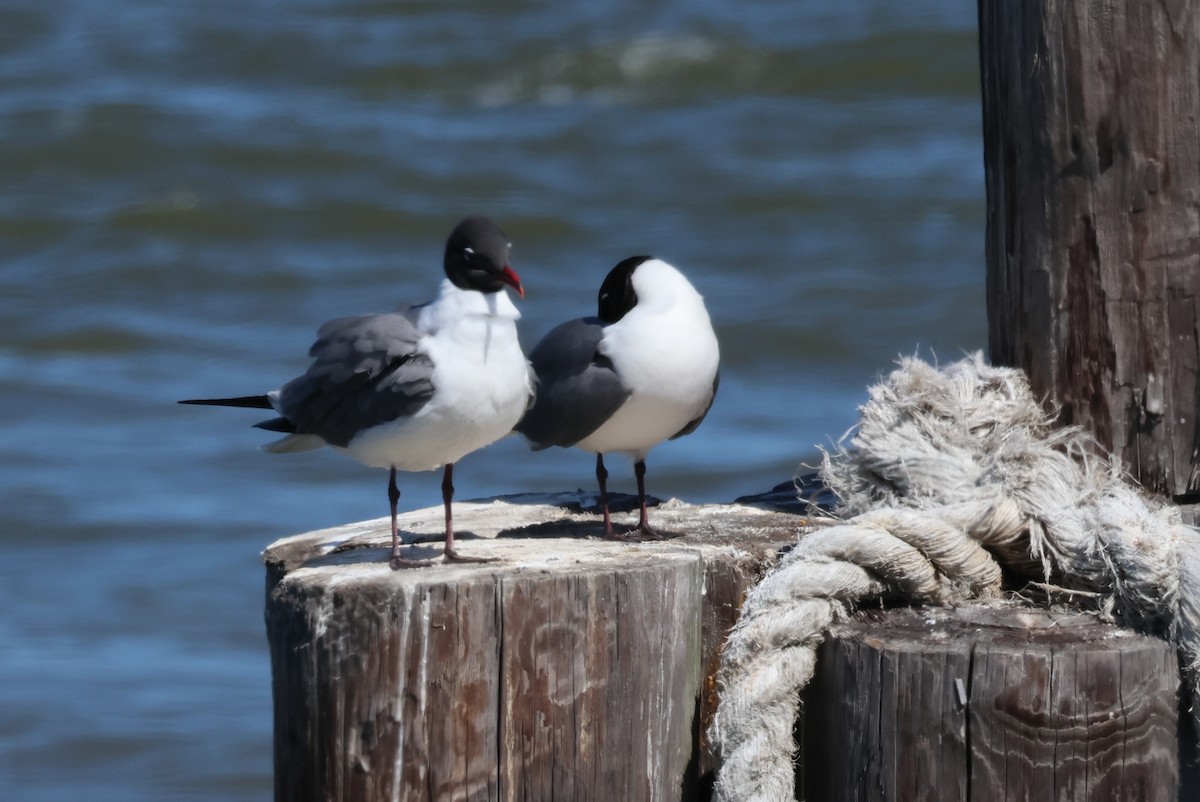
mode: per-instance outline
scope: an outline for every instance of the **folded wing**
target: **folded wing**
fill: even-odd
[[[413,415],[427,403],[434,393],[432,379],[433,365],[428,356],[418,351],[421,332],[405,312],[335,319],[323,325],[309,353],[313,361],[306,373],[284,385],[272,398],[281,419],[264,422],[261,427],[293,434],[314,436],[334,446],[346,446],[356,434],[366,428]]]
[[[584,318],[563,323],[547,334],[529,357],[538,382],[534,404],[516,428],[537,449],[558,446],[569,447],[593,433],[624,404],[630,393],[613,370],[611,362],[597,351],[603,332],[603,326],[597,318]]]

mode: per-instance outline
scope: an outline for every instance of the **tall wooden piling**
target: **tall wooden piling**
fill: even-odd
[[[499,558],[495,563],[392,570],[387,566],[387,523],[382,520],[286,539],[268,548],[267,621],[274,679],[276,800],[660,800],[705,799],[713,767],[701,740],[716,703],[713,681],[719,647],[746,590],[794,537],[804,518],[745,507],[672,505],[654,510],[655,524],[685,536],[654,543],[617,543],[585,537],[601,532],[598,517],[547,504],[501,503],[456,505],[462,552]],[[407,531],[433,531],[441,524],[440,508],[405,515],[401,523]],[[440,546],[417,548],[436,557]]]
[[[1063,421],[1089,428],[1147,489],[1187,502],[1200,500],[1200,101],[1200,8],[1185,0],[1127,3],[1062,0],[978,0],[986,181],[989,343],[992,361],[1025,369],[1035,391],[1061,407]]]
[[[990,357],[995,363],[1023,368],[1036,392],[1061,409],[1061,422],[1086,427],[1145,488],[1183,503],[1185,517],[1195,521],[1200,500],[1200,129],[1200,7],[1181,0],[1142,3],[1076,2],[1069,0],[978,0],[987,209],[987,293]],[[1108,690],[1093,686],[1086,701],[1096,709],[1107,705]],[[1132,790],[1117,798],[1174,798],[1173,793]]]

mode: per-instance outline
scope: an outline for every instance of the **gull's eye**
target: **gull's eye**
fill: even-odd
[[[475,253],[473,249],[469,246],[463,248],[463,256],[464,260],[469,261],[471,260]]]

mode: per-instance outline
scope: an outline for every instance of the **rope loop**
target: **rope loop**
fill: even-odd
[[[1122,624],[1171,638],[1178,648],[1192,693],[1200,692],[1200,531],[1182,524],[1179,511],[1131,486],[1080,428],[1059,428],[1032,395],[1021,371],[988,366],[979,352],[941,368],[907,357],[888,378],[871,388],[850,443],[824,455],[821,478],[841,501],[837,523],[803,532],[797,543],[749,594],[723,648],[718,680],[722,696],[709,736],[721,760],[713,798],[724,802],[793,800],[794,728],[801,692],[814,673],[817,651],[829,627],[871,598],[940,605],[1000,597],[1002,578],[1049,582],[1102,600],[1101,611]]]

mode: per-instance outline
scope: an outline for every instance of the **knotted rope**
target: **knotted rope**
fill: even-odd
[[[940,370],[915,358],[905,359],[888,378],[871,389],[849,447],[824,456],[821,476],[842,501],[838,523],[801,536],[797,546],[751,591],[724,648],[719,676],[722,698],[709,735],[722,760],[713,797],[724,802],[793,800],[794,731],[800,692],[813,676],[817,649],[831,625],[868,599],[883,598],[944,605],[999,596],[1002,577],[1046,582],[1099,599],[1101,612],[1121,623],[1171,638],[1178,648],[1193,692],[1200,690],[1200,532],[1182,524],[1178,509],[1144,495],[1097,453],[1093,441],[1078,428],[1059,429],[1033,397],[1021,371],[989,366],[976,354]]]

